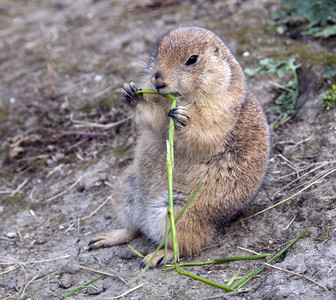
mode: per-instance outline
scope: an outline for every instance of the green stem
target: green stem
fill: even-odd
[[[165,230],[164,242],[165,242],[164,248],[165,252],[164,253],[165,257],[164,255],[164,260],[163,265],[166,266],[167,262],[166,258],[167,258],[168,242],[169,232],[170,234],[169,227],[169,217],[167,213],[166,215],[166,219]],[[176,223],[176,220],[175,221]]]
[[[172,243],[175,263],[178,261],[178,248],[176,236],[176,231],[175,224],[178,219],[175,221],[174,217],[173,204],[173,180],[174,156],[173,142],[174,140],[174,132],[175,128],[173,119],[170,117],[169,130],[169,141],[167,141],[167,164],[168,186],[168,194],[169,200],[168,213],[170,224],[170,229],[168,233],[171,233],[172,237]],[[171,102],[171,109],[176,107],[177,100],[172,94],[163,95],[153,90],[144,89],[136,92],[139,94],[155,94],[163,96]],[[167,243],[167,234],[165,234],[165,237],[155,251],[143,270],[142,274],[141,274],[134,279],[127,284],[129,284],[135,281],[142,276],[142,275],[149,267],[151,263],[155,257],[160,248],[161,249],[165,242]],[[188,200],[189,204],[193,196]],[[188,205],[186,205],[183,211],[185,210]],[[177,217],[180,218],[181,214]]]
[[[167,141],[167,164],[168,186],[168,199],[169,203],[168,208],[168,214],[170,221],[170,228],[171,232],[172,244],[173,251],[175,264],[178,262],[179,258],[178,246],[176,232],[174,213],[173,194],[173,180],[174,158],[174,151],[173,147],[174,139],[174,133],[175,129],[173,117],[169,117],[169,141]],[[169,94],[164,97],[172,100],[171,109],[176,108],[176,98]]]
[[[265,258],[269,256],[269,254],[260,254],[260,255],[240,256],[236,256],[225,258],[221,258],[210,261],[200,262],[189,262],[177,264],[176,267],[193,266],[199,266],[217,264],[221,264],[227,262],[243,260],[252,260],[256,259]],[[175,266],[173,267],[169,267],[163,270],[166,271],[175,268]]]
[[[172,243],[174,255],[175,263],[179,260],[178,248],[176,234],[175,222],[173,206],[173,180],[174,158],[174,139],[175,127],[173,117],[169,117],[169,140],[167,146],[167,164],[168,186],[168,197],[169,203],[168,210],[168,214],[170,221],[171,234],[172,238]],[[155,94],[161,95],[167,99],[171,102],[171,109],[176,108],[177,99],[171,94],[163,95],[153,90],[146,89],[138,91],[138,93]]]
[[[139,90],[138,89],[137,94],[154,94],[162,96],[169,100],[172,104],[173,101],[177,101],[177,100],[173,95],[169,94],[161,94],[155,91],[156,90],[148,89],[142,89],[144,90]]]
[[[182,275],[187,276],[194,279],[205,283],[219,288],[229,292],[233,290],[234,289],[232,289],[226,285],[223,285],[213,281],[207,279],[199,276],[195,274],[185,271],[185,270],[178,267],[176,269],[178,273]]]
[[[155,94],[163,96],[165,96],[151,89],[141,89],[143,90],[138,90],[137,93],[140,94],[140,93],[145,94]]]

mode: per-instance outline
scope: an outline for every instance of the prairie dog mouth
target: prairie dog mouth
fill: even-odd
[[[160,88],[153,86],[153,89],[157,92],[163,95],[167,94],[171,94],[175,97],[180,97],[181,95],[180,93],[169,89],[165,87],[161,88]]]

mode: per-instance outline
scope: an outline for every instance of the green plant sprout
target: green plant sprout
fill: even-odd
[[[335,107],[336,105],[336,85],[332,85],[332,88],[326,92],[326,93],[323,99],[323,103],[326,109],[326,110],[330,110],[330,109]]]
[[[276,112],[280,115],[274,124],[274,128],[276,129],[287,121],[295,114],[295,107],[298,96],[299,95],[298,78],[296,70],[302,66],[302,64],[295,65],[295,59],[290,59],[286,61],[282,61],[276,60],[269,58],[265,58],[259,61],[259,67],[254,69],[252,68],[247,68],[243,71],[250,77],[254,76],[257,73],[263,74],[268,73],[276,73],[279,78],[283,78],[287,73],[291,73],[291,77],[289,81],[284,85],[275,85],[275,88],[278,94],[276,101],[277,106]]]

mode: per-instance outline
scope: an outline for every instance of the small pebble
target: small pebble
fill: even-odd
[[[101,75],[95,75],[94,77],[94,81],[96,81],[97,82],[102,80],[103,78],[103,76]]]
[[[58,283],[60,287],[67,289],[68,288],[72,286],[72,276],[68,273],[63,273],[60,278]]]
[[[80,192],[84,192],[86,187],[85,184],[81,183],[77,185],[77,191]]]
[[[17,235],[17,233],[15,232],[9,232],[5,235],[9,238],[15,238]]]
[[[47,243],[47,239],[44,238],[40,238],[36,240],[35,243],[36,244],[40,245],[43,244]]]
[[[104,285],[104,282],[100,281],[99,281],[92,285],[88,286],[85,293],[87,293],[89,295],[97,295],[105,291],[106,289]]]

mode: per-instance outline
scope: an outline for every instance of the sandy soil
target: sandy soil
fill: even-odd
[[[336,299],[336,237],[335,233],[336,199],[335,163],[336,137],[335,110],[326,111],[321,102],[327,87],[320,76],[335,53],[335,40],[321,41],[305,37],[278,36],[268,16],[279,7],[279,1],[232,0],[228,1],[157,1],[153,0],[123,1],[90,0],[72,1],[17,1],[3,0],[0,5],[0,192],[0,294],[2,299],[55,299],[101,275],[86,268],[111,274],[67,299],[106,299],[119,295],[135,286],[143,285],[126,297],[133,299],[197,299],[216,296],[226,299],[230,297],[245,299]],[[223,38],[244,67],[256,67],[259,59],[266,57],[285,59],[292,57],[304,64],[299,71],[300,91],[296,116],[275,132],[272,125],[276,117],[274,109],[275,93],[270,81],[282,83],[277,77],[258,75],[249,81],[267,115],[272,135],[272,150],[269,171],[261,191],[241,218],[227,226],[224,233],[218,236],[215,245],[189,260],[200,261],[249,253],[238,246],[260,253],[275,253],[308,226],[310,231],[273,264],[277,267],[307,276],[316,282],[269,267],[248,284],[249,292],[235,296],[223,296],[224,292],[211,286],[159,269],[151,270],[129,287],[124,283],[139,274],[140,260],[124,245],[88,253],[88,242],[95,233],[118,228],[110,209],[109,196],[122,169],[130,162],[137,133],[128,117],[129,113],[121,104],[119,90],[123,82],[139,82],[147,50],[161,34],[179,24],[196,24],[213,30]],[[223,284],[241,267],[241,275],[265,261],[252,261],[193,268],[187,270]],[[154,251],[156,246],[141,236],[129,244],[144,254]],[[288,201],[247,220],[241,220],[289,197]],[[101,127],[119,121],[119,125],[112,128]],[[102,125],[93,128],[88,122]]]

